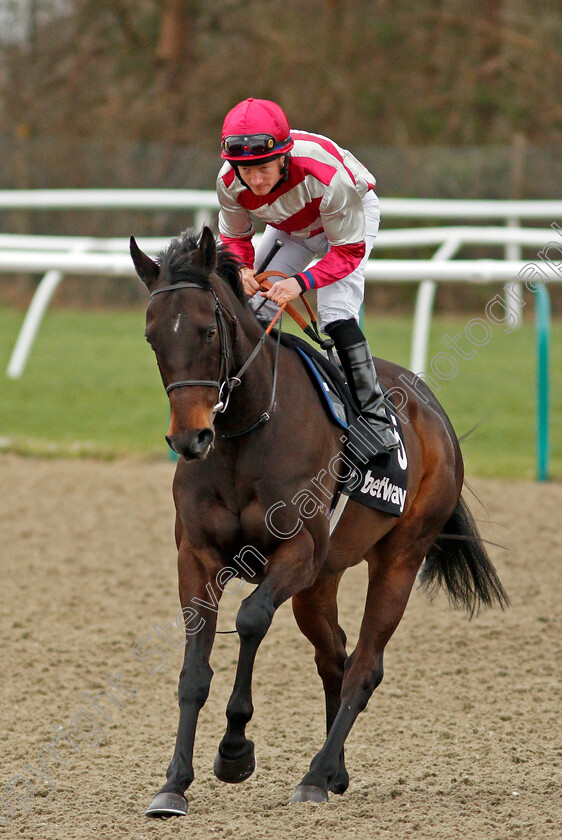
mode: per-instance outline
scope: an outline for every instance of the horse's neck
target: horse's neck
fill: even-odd
[[[244,305],[236,296],[232,290],[226,284],[221,298],[230,311],[236,317],[236,326],[235,330],[236,338],[232,343],[232,351],[234,358],[235,365],[239,370],[263,336],[263,328],[259,323],[249,307]],[[267,354],[262,351],[248,370],[252,368],[263,368],[262,373],[266,370],[265,366]]]

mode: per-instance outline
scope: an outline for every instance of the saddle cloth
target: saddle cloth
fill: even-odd
[[[376,453],[377,448],[374,435],[361,417],[340,369],[307,342],[291,334],[282,334],[281,342],[296,351],[320,396],[329,418],[343,430],[342,438],[344,459],[350,466],[350,475],[343,483],[341,491],[357,502],[399,517],[403,512],[407,490],[407,458],[400,421],[395,412],[389,411],[390,420],[396,427],[401,443],[397,449],[385,454],[375,454],[367,459],[364,451]]]

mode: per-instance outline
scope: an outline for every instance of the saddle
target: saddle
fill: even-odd
[[[341,368],[329,360],[325,354],[312,347],[310,343],[291,334],[282,333],[280,339],[282,344],[294,350],[300,358],[318,393],[329,419],[342,429],[342,457],[350,468],[350,475],[343,483],[340,490],[354,500],[366,506],[383,511],[397,517],[403,513],[407,490],[407,458],[400,421],[395,412],[389,411],[390,418],[397,430],[401,443],[399,448],[383,454],[378,453],[374,435],[367,423],[363,419],[347,385]],[[365,440],[374,454],[367,462],[364,455]],[[359,437],[363,445],[359,447],[352,445]],[[393,403],[391,394],[386,404]]]
[[[380,455],[374,433],[362,417],[347,385],[342,370],[329,360],[325,354],[318,351],[310,343],[291,334],[281,333],[280,342],[293,349],[301,359],[320,396],[321,401],[330,419],[344,430],[341,440],[343,445],[341,456],[349,464],[349,475],[342,483],[332,503],[332,509],[342,493],[365,506],[399,517],[403,513],[407,490],[407,456],[404,444],[401,424],[395,412],[389,410],[390,419],[396,428],[400,439],[400,447]],[[290,304],[284,303],[266,330],[266,334],[271,334],[276,322],[284,310],[291,316],[309,338],[324,348],[327,343],[322,340],[312,308],[303,296],[301,300],[307,310],[311,323],[307,323]],[[255,276],[263,290],[271,288],[270,276],[288,276],[276,271],[266,271]],[[373,458],[365,459],[364,451],[373,451]],[[391,394],[386,402],[395,405]],[[388,392],[380,383],[384,394]]]

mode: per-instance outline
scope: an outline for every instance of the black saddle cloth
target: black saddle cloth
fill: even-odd
[[[344,378],[343,371],[307,341],[290,334],[281,334],[281,342],[296,351],[318,392],[329,417],[345,431],[342,436],[343,450],[342,456],[354,468],[340,489],[354,500],[369,507],[381,510],[395,516],[400,516],[404,508],[407,489],[407,458],[400,421],[395,412],[387,409],[390,421],[395,425],[401,441],[400,447],[388,453],[378,453],[374,435],[361,415]],[[392,396],[388,395],[387,406],[393,403]],[[374,453],[368,458],[366,452]]]

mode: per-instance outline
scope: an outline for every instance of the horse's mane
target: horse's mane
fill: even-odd
[[[162,268],[170,284],[190,281],[200,284],[202,288],[211,288],[209,271],[201,266],[194,265],[193,259],[198,247],[199,238],[188,232],[184,232],[177,238],[172,240],[169,246],[158,255],[157,262]],[[228,284],[240,302],[246,306],[247,299],[243,289],[239,273],[240,263],[224,246],[218,246],[217,253],[216,272],[221,279]]]
[[[236,296],[241,303],[246,307],[248,299],[243,288],[240,276],[241,263],[226,247],[221,245],[217,250],[217,272],[222,279],[229,285]]]

